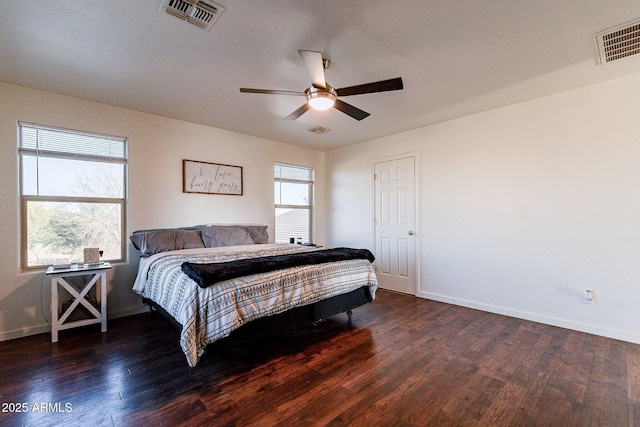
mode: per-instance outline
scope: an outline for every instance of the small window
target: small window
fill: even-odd
[[[313,169],[299,166],[280,164],[275,164],[274,173],[275,225],[275,243],[288,243],[292,238],[304,242],[313,242],[312,229],[313,189],[314,182]]]
[[[21,180],[21,264],[23,269],[50,265],[57,259],[83,262],[84,248],[97,247],[103,252],[103,261],[123,261],[125,257],[125,233],[126,167],[127,162],[126,139],[24,123],[19,123],[19,149]]]

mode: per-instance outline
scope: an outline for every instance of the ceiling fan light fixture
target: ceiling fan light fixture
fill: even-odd
[[[305,50],[298,50],[299,54],[311,76],[312,85],[302,92],[262,89],[240,88],[240,92],[245,93],[289,95],[304,95],[307,101],[283,119],[288,120],[295,120],[310,110],[326,110],[333,108],[360,122],[371,114],[343,101],[337,97],[399,90],[403,89],[403,82],[401,77],[335,89],[326,82],[325,72],[329,66],[330,61],[323,58],[321,52]]]
[[[327,85],[326,89],[322,88],[311,87],[305,91],[308,103],[310,107],[316,110],[322,111],[327,110],[333,107],[337,98],[337,95],[335,91],[331,86]]]
[[[308,101],[309,104],[313,109],[321,111],[330,109],[335,103],[335,97],[332,99],[327,92],[326,96],[319,96],[310,98]]]

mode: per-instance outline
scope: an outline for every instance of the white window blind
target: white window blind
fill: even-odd
[[[127,156],[126,149],[126,139],[59,129],[24,123],[20,123],[20,132],[19,149],[21,155],[37,155],[42,156],[53,155],[61,157],[71,156],[75,158],[98,158],[104,161],[124,162]]]

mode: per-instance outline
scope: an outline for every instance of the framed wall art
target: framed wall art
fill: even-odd
[[[220,164],[183,159],[183,193],[190,193],[215,194],[230,195],[243,195],[243,168],[239,166]]]

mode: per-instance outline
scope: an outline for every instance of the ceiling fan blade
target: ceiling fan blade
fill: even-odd
[[[346,114],[359,121],[360,121],[369,116],[370,114],[338,99],[334,103],[334,108]]]
[[[295,91],[273,90],[262,89],[244,88],[240,88],[240,92],[245,93],[265,94],[288,95],[305,95],[305,93],[303,92]]]
[[[284,120],[295,120],[301,116],[312,107],[307,103],[304,103],[304,104],[286,117],[285,116]]]
[[[326,84],[322,54],[321,52],[312,51],[304,50],[298,50],[299,54],[308,70],[312,78],[313,86],[320,88],[326,88]]]
[[[403,89],[403,85],[402,78],[396,78],[380,81],[343,88],[337,89],[336,90],[338,96],[346,96],[363,94],[399,90]]]

